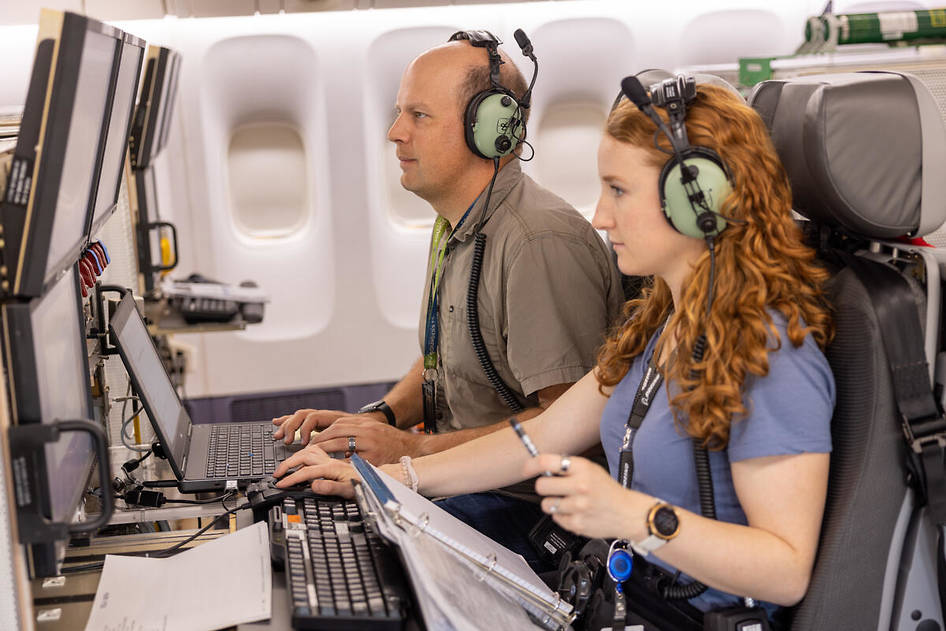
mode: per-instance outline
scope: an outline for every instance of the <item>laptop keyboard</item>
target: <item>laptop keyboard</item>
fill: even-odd
[[[207,469],[206,474],[208,478],[223,478],[232,479],[244,477],[259,477],[272,474],[278,464],[289,456],[290,452],[282,441],[274,442],[272,436],[274,428],[271,423],[246,424],[216,423],[212,425],[208,446]]]
[[[274,560],[284,559],[288,595],[292,612],[293,629],[401,629],[409,600],[407,584],[398,556],[363,519],[355,502],[319,497],[289,498],[271,508],[268,516]]]

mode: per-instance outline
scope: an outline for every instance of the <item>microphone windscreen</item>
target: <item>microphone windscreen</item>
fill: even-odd
[[[623,92],[634,104],[640,108],[651,104],[651,100],[646,91],[636,76],[627,76],[621,82],[621,87]]]
[[[514,33],[514,37],[521,50],[525,51],[527,47],[531,48],[531,43],[528,37],[522,29],[516,29]]]

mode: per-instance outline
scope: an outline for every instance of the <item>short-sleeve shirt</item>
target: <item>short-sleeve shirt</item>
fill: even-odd
[[[606,245],[590,223],[571,206],[522,173],[515,159],[499,170],[487,209],[485,192],[475,202],[466,220],[448,241],[439,289],[439,316],[438,375],[441,395],[438,426],[440,431],[490,425],[512,414],[487,379],[472,346],[467,319],[467,297],[476,230],[487,236],[477,297],[479,327],[492,364],[523,407],[537,406],[537,391],[550,386],[577,381],[594,366],[596,354],[608,327],[618,315],[623,300],[620,278]],[[423,352],[427,300],[430,279],[424,289],[419,340]]]
[[[746,525],[747,519],[734,489],[729,463],[758,457],[807,453],[829,453],[831,449],[830,423],[835,401],[834,379],[826,358],[810,335],[796,349],[786,336],[786,320],[779,312],[770,312],[781,341],[781,349],[768,353],[769,373],[763,377],[748,375],[743,388],[747,416],[732,423],[727,450],[709,452],[717,515],[720,521]],[[634,438],[633,447],[634,466],[632,488],[697,514],[701,514],[691,438],[674,425],[665,383],[652,398],[652,404]],[[634,359],[625,377],[617,384],[602,413],[600,433],[612,476],[616,478],[621,447],[629,412],[643,374],[643,368],[653,355],[657,335],[648,342],[644,352]],[[704,610],[736,604],[742,597],[710,588],[690,603]],[[649,560],[671,570],[676,569],[652,555]]]

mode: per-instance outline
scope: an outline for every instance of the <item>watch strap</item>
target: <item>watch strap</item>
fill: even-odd
[[[395,415],[391,407],[382,399],[368,404],[359,409],[357,413],[366,413],[378,411],[382,412],[386,418],[389,425],[396,428],[397,427],[397,423]]]
[[[667,540],[653,534],[652,534],[638,542],[631,542],[630,544],[633,550],[642,557],[646,557],[652,552],[658,549],[667,543]]]

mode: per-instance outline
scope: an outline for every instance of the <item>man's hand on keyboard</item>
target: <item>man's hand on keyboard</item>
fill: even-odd
[[[401,456],[417,457],[422,455],[421,450],[424,439],[424,435],[398,429],[384,423],[375,421],[373,417],[359,416],[340,417],[329,428],[311,436],[310,445],[317,445],[327,452],[345,452],[347,457],[351,455],[351,445],[355,444],[355,451],[363,458],[376,466],[397,462]]]
[[[298,484],[311,481],[311,488],[315,493],[350,498],[354,495],[350,480],[358,478],[355,468],[348,462],[333,459],[317,446],[311,445],[297,452],[282,462],[275,470],[273,476],[277,478],[276,487],[284,490]],[[290,474],[291,469],[296,469]]]
[[[300,434],[300,442],[304,445],[308,444],[313,431],[317,431],[327,428],[336,420],[341,417],[352,416],[348,412],[333,410],[301,409],[292,414],[274,418],[272,422],[278,427],[273,434],[274,440],[283,439],[287,445],[294,442],[297,429]]]

